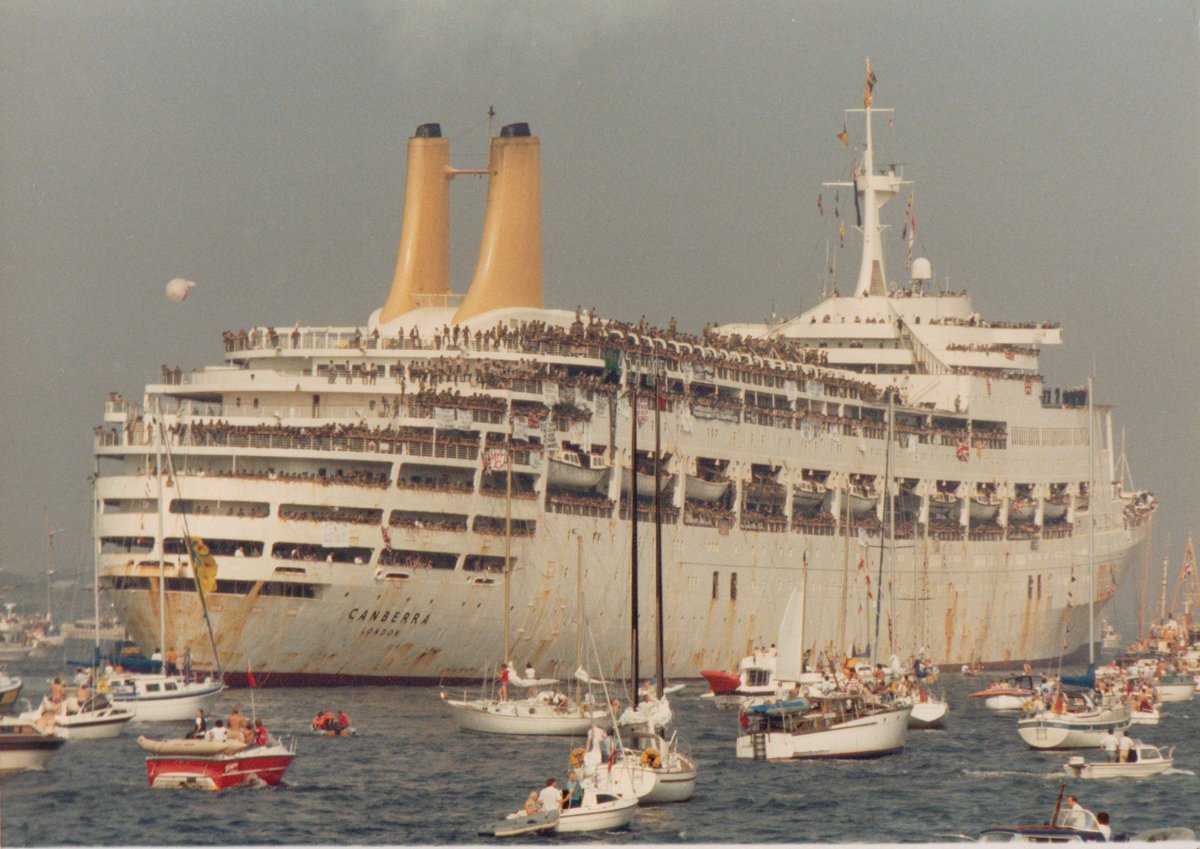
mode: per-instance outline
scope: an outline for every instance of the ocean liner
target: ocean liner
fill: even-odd
[[[1058,324],[990,322],[977,315],[967,294],[936,290],[929,260],[911,255],[911,194],[905,224],[911,268],[901,283],[887,277],[883,205],[908,185],[895,165],[876,166],[872,123],[891,111],[873,107],[870,76],[862,109],[846,110],[866,130],[846,179],[823,187],[846,210],[837,227],[860,233],[861,263],[853,293],[829,289],[817,305],[788,320],[706,327],[699,334],[604,318],[589,310],[547,309],[543,303],[539,140],[520,122],[491,138],[486,170],[456,170],[438,124],[423,124],[409,141],[406,196],[395,275],[386,301],[361,327],[261,327],[224,334],[224,362],[189,372],[166,368],[139,403],[112,394],[95,437],[94,511],[100,583],[145,651],[158,646],[161,614],[168,647],[190,648],[196,668],[222,668],[233,682],[251,664],[261,683],[397,683],[477,678],[498,663],[507,603],[514,661],[560,677],[575,669],[576,582],[581,573],[588,627],[608,674],[628,674],[630,511],[651,520],[654,416],[660,416],[667,676],[694,677],[701,668],[726,668],[775,636],[790,590],[805,582],[810,652],[922,653],[938,662],[1005,663],[1061,657],[1087,646],[1090,600],[1097,616],[1151,530],[1153,496],[1126,490],[1109,407],[1093,404],[1087,390],[1047,388],[1038,365],[1041,348],[1062,343]],[[489,179],[478,263],[465,296],[452,292],[449,277],[449,183],[461,173],[485,173]],[[203,538],[219,567],[207,602],[219,658],[214,658],[184,540]],[[644,563],[654,541],[643,531]]]

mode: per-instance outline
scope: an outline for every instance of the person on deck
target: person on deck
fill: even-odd
[[[228,730],[225,726],[223,720],[217,719],[214,727],[207,735],[209,739],[215,742],[226,742],[228,739]]]
[[[246,722],[245,718],[241,715],[238,708],[234,707],[226,723],[229,734],[234,737],[240,739]]]
[[[349,729],[351,725],[349,718],[343,711],[339,711],[337,717],[337,722],[339,727],[339,731]]]
[[[255,728],[254,745],[266,747],[269,741],[269,735],[267,729],[259,718],[254,720]]]
[[[178,674],[177,655],[174,647],[170,647],[165,656],[166,670],[166,674],[170,676],[174,676]]]
[[[507,665],[501,670],[500,683],[500,701],[504,702],[508,700],[508,691],[509,671]]]
[[[1114,762],[1117,760],[1119,741],[1112,728],[1109,728],[1102,737],[1100,743],[1100,747],[1104,754],[1107,762]]]
[[[573,770],[568,772],[566,781],[563,788],[562,795],[565,808],[570,808],[579,807],[582,802],[583,794],[583,788],[581,783],[577,779],[576,774]]]
[[[65,687],[60,678],[55,677],[51,685],[51,700],[55,705],[62,703],[65,697]]]
[[[538,791],[531,791],[524,805],[523,810],[526,815],[532,815],[537,813],[540,809],[540,804],[538,795]]]

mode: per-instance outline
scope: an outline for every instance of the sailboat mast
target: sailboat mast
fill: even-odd
[[[656,698],[663,698],[665,661],[664,656],[663,585],[661,530],[662,525],[661,508],[661,438],[660,415],[663,402],[660,387],[661,372],[656,365],[655,374],[655,451],[654,476],[655,564],[656,636]]]
[[[637,373],[630,371],[631,387],[630,393],[631,423],[629,504],[631,523],[631,671],[634,708],[637,706],[637,695],[640,678],[639,662],[638,607],[638,534],[637,503],[637,437],[638,423],[637,384],[638,378]]]
[[[100,544],[98,536],[99,532],[98,525],[99,503],[96,482],[99,478],[99,460],[97,459],[94,465],[92,508],[92,525],[93,585],[94,643],[93,665],[98,667],[100,655],[99,578],[99,548]]]
[[[576,532],[577,547],[576,558],[576,570],[577,574],[576,587],[576,614],[577,618],[576,641],[576,670],[583,668],[583,625],[584,621],[582,564],[583,552],[583,536]],[[576,675],[575,704],[582,704],[582,683]]]
[[[159,557],[159,612],[160,623],[158,652],[165,652],[165,550],[164,528],[165,524],[163,498],[162,439],[164,430],[162,426],[161,396],[155,396],[155,445],[157,492],[157,541]],[[160,672],[166,671],[165,661],[161,661]]]
[[[875,623],[871,657],[872,665],[878,663],[881,619],[883,572],[885,553],[885,541],[881,534],[879,564],[876,589]],[[885,451],[884,490],[885,496],[890,497],[890,461],[893,421],[893,412],[894,394],[889,392],[887,440],[887,445]],[[889,527],[889,535],[894,534],[894,527]]]
[[[511,580],[511,517],[513,426],[513,415],[510,409],[508,440],[505,453],[506,461],[505,543],[504,568],[504,609],[503,614],[504,636],[504,661],[506,669],[510,662],[510,610]]]
[[[1095,470],[1093,395],[1093,377],[1088,377],[1088,451],[1089,471],[1088,477],[1089,519],[1089,592],[1088,607],[1089,615],[1088,646],[1089,666],[1095,663],[1094,605],[1096,592],[1095,579],[1095,514],[1098,507],[1094,484]]]

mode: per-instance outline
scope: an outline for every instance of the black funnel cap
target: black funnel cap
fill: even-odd
[[[439,123],[426,123],[419,126],[416,130],[414,137],[419,138],[440,138],[442,135]]]
[[[531,132],[528,123],[524,122],[519,122],[504,126],[501,130],[500,137],[527,137],[531,136]]]

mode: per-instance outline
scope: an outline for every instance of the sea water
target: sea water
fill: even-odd
[[[459,732],[435,687],[282,689],[266,687],[223,692],[213,713],[225,717],[234,707],[262,718],[273,734],[295,739],[297,756],[279,788],[239,788],[220,792],[150,789],[137,736],[182,736],[187,724],[130,724],[119,739],[68,742],[41,772],[20,774],[0,782],[0,845],[17,847],[58,845],[435,844],[493,842],[478,835],[479,826],[517,808],[550,777],[564,779],[571,749],[582,742],[568,738],[520,738]],[[1067,777],[1061,768],[1071,753],[1049,753],[1027,749],[1016,733],[1016,715],[991,713],[967,694],[988,685],[988,677],[947,674],[942,679],[952,709],[944,729],[911,731],[903,753],[872,760],[759,762],[735,759],[738,714],[698,697],[707,688],[694,682],[672,700],[679,739],[700,765],[695,795],[689,802],[638,808],[630,830],[552,839],[620,843],[877,843],[950,841],[972,837],[991,825],[1046,822],[1062,783],[1091,811],[1109,810],[1117,834],[1165,826],[1200,827],[1200,701],[1166,705],[1159,726],[1133,726],[1135,736],[1158,745],[1177,744],[1175,770],[1148,780],[1086,781]],[[348,713],[358,734],[328,739],[309,732],[311,716],[324,708]],[[54,671],[29,665],[9,671],[26,679],[23,695],[36,705]]]

